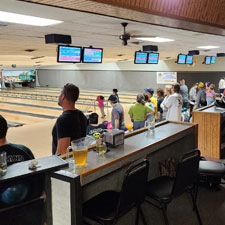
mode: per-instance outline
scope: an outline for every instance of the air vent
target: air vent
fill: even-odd
[[[120,56],[124,56],[124,54],[118,54],[117,56],[122,57]]]
[[[6,24],[0,24],[0,28],[3,27],[9,26]]]
[[[44,58],[46,56],[36,56],[38,57],[33,57],[31,58],[32,60],[37,59]]]
[[[32,52],[38,50],[36,49],[26,49],[23,51],[28,52]]]
[[[130,43],[137,45],[138,45],[144,42],[142,41],[134,41]]]

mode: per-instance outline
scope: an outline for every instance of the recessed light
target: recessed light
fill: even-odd
[[[28,25],[39,26],[46,26],[58,24],[64,22],[62,21],[56,20],[43,18],[39,17],[29,16],[20,14],[12,13],[8,12],[0,11],[0,21],[12,23],[15,23]]]
[[[157,37],[140,37],[138,38],[134,38],[136,39],[144,41],[155,42],[171,42],[175,40],[165,38]]]
[[[205,49],[212,49],[221,48],[218,46],[200,46],[196,48]]]

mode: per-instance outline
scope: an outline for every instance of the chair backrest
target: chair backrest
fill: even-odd
[[[195,150],[191,152],[184,155],[181,160],[178,164],[176,172],[176,176],[173,187],[172,194],[173,196],[178,195],[185,191],[187,188],[192,186],[195,184],[196,184],[198,177],[198,173],[200,156],[200,152],[199,150]]]
[[[117,210],[117,216],[124,214],[130,210],[130,209],[136,205],[137,205],[143,201],[145,196],[146,186],[148,176],[149,166],[149,161],[145,159],[145,160],[140,163],[139,163],[128,168],[125,175],[121,191],[119,204]]]

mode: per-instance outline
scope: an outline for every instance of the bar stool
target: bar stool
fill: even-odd
[[[201,160],[199,163],[199,172],[200,182],[207,183],[210,187],[219,185],[220,184],[224,184],[221,180],[225,175],[225,166],[223,163],[219,162],[210,161],[206,160]]]
[[[141,205],[144,200],[149,167],[149,161],[147,160],[142,161],[142,162],[132,166],[126,171],[123,182],[121,192],[111,191],[106,191],[98,195],[84,203],[83,208],[83,215],[88,218],[97,222],[100,224],[107,225],[115,224],[120,216],[121,217],[127,213],[133,208],[137,208],[135,224],[138,225],[139,217],[140,213],[144,225],[147,225],[141,206]]]
[[[196,199],[198,188],[197,189],[198,181],[198,172],[200,156],[200,150],[196,150],[184,155],[178,164],[176,172],[176,177],[172,178],[167,176],[162,176],[154,179],[148,182],[147,187],[146,194],[147,196],[146,201],[152,205],[162,210],[165,222],[166,225],[170,225],[168,220],[166,211],[167,209],[167,205],[177,196],[185,192],[190,193],[196,214],[200,225],[202,225],[202,223],[198,210],[196,203]]]

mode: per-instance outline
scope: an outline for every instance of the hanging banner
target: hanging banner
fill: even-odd
[[[157,72],[157,84],[173,84],[177,83],[177,72]]]

